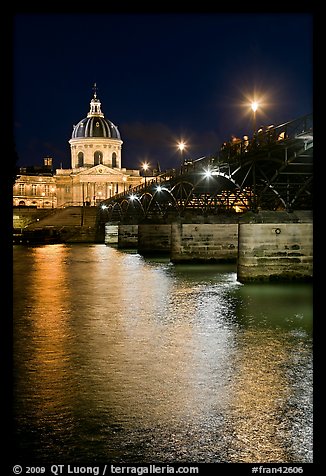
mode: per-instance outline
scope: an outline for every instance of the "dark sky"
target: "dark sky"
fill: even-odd
[[[186,156],[193,159],[216,152],[222,143],[233,135],[240,136],[252,133],[253,122],[249,104],[255,94],[261,106],[257,113],[257,125],[277,125],[313,112],[313,15],[308,13],[174,13],[71,14],[51,14],[31,13],[14,15],[13,61],[14,71],[14,121],[15,143],[20,165],[41,165],[44,156],[53,156],[55,167],[70,167],[70,150],[68,142],[74,125],[87,115],[95,81],[104,116],[118,126],[123,142],[122,167],[138,168],[144,159],[154,166],[159,161],[162,169],[176,166],[181,158],[175,144],[181,139],[187,142]]]

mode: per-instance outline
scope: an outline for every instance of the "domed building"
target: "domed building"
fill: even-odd
[[[82,119],[77,125],[73,127],[73,131],[71,139],[69,142],[71,146],[71,152],[72,168],[91,167],[102,164],[114,168],[121,168],[121,154],[122,142],[119,130],[113,123],[105,118],[101,110],[101,104],[95,92],[90,104],[90,110],[86,118]]]
[[[51,166],[46,169],[43,178],[43,172],[31,173],[27,170],[21,170],[14,187],[14,197],[13,204],[17,206],[36,206],[40,208],[52,208],[68,206],[96,206],[103,200],[140,184],[143,180],[138,170],[122,168],[121,152],[123,143],[117,126],[105,117],[101,109],[101,102],[97,96],[96,85],[94,85],[94,93],[90,103],[90,108],[87,116],[74,125],[71,137],[69,141],[71,152],[71,168],[67,169],[60,168],[55,170],[55,173],[49,173],[52,169],[52,159],[46,159]]]
[[[122,141],[118,127],[105,117],[101,109],[101,103],[97,96],[95,84],[93,97],[90,103],[90,109],[86,117],[79,121],[73,128],[72,135],[69,141],[71,150],[71,169],[56,169],[56,178],[57,200],[58,206],[69,205],[96,205],[103,200],[132,187],[140,184],[142,179],[138,170],[128,170],[121,167],[121,161]]]

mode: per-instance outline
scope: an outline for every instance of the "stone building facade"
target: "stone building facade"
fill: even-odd
[[[106,119],[101,110],[101,103],[95,91],[90,103],[90,109],[86,117],[78,122],[73,128],[72,136],[69,141],[71,152],[71,169],[59,168],[52,172],[52,159],[48,157],[44,159],[43,167],[35,168],[21,168],[14,185],[13,196],[13,206],[35,206],[39,208],[54,208],[68,206],[96,206],[103,200],[140,184],[143,180],[138,169],[128,169],[121,167],[122,163],[121,156],[123,143],[118,128],[110,120]]]

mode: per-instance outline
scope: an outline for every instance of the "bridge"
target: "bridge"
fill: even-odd
[[[250,139],[235,140],[224,144],[216,155],[203,157],[190,161],[185,161],[179,168],[166,171],[148,179],[145,183],[101,202],[101,220],[105,222],[138,223],[145,221],[153,222],[168,218],[173,219],[190,212],[198,214],[214,214],[222,212],[232,212],[241,213],[249,211],[256,212],[260,210],[284,210],[290,212],[294,210],[312,210],[313,145],[313,119],[311,114],[305,116],[278,126],[261,129]]]
[[[313,119],[311,114],[283,124],[258,130],[251,139],[247,137],[224,143],[217,154],[183,162],[179,168],[168,170],[153,177],[148,177],[143,184],[101,202],[98,214],[99,225],[106,229],[105,238],[107,244],[117,243],[118,248],[136,248],[143,254],[166,252],[173,263],[196,262],[213,262],[236,261],[238,280],[242,282],[280,280],[312,280],[312,245]]]
[[[76,243],[81,242],[113,244],[119,248],[133,248],[143,255],[162,253],[168,255],[173,263],[198,262],[237,262],[237,279],[242,283],[276,280],[311,280],[313,273],[313,225],[312,220],[313,184],[313,124],[311,114],[283,124],[258,130],[252,138],[237,139],[223,144],[217,154],[186,161],[177,168],[146,178],[143,184],[102,201],[98,207],[75,206],[51,211],[51,216],[22,218],[21,214],[14,215],[14,227],[21,229],[14,238],[17,243]]]

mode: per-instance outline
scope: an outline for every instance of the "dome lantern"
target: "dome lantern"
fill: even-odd
[[[99,99],[97,99],[97,95],[96,90],[97,90],[96,83],[94,83],[94,88],[93,86],[94,91],[94,95],[90,103],[90,110],[87,116],[87,117],[91,117],[95,116],[100,117],[104,117],[104,115],[101,110],[101,103]]]
[[[88,113],[86,118],[82,119],[78,124],[73,127],[72,139],[79,138],[83,138],[100,137],[121,140],[120,133],[116,125],[115,125],[109,120],[107,120],[101,110],[101,103],[97,96],[96,89],[96,82],[94,85],[94,94],[92,99],[90,103],[90,109]]]

